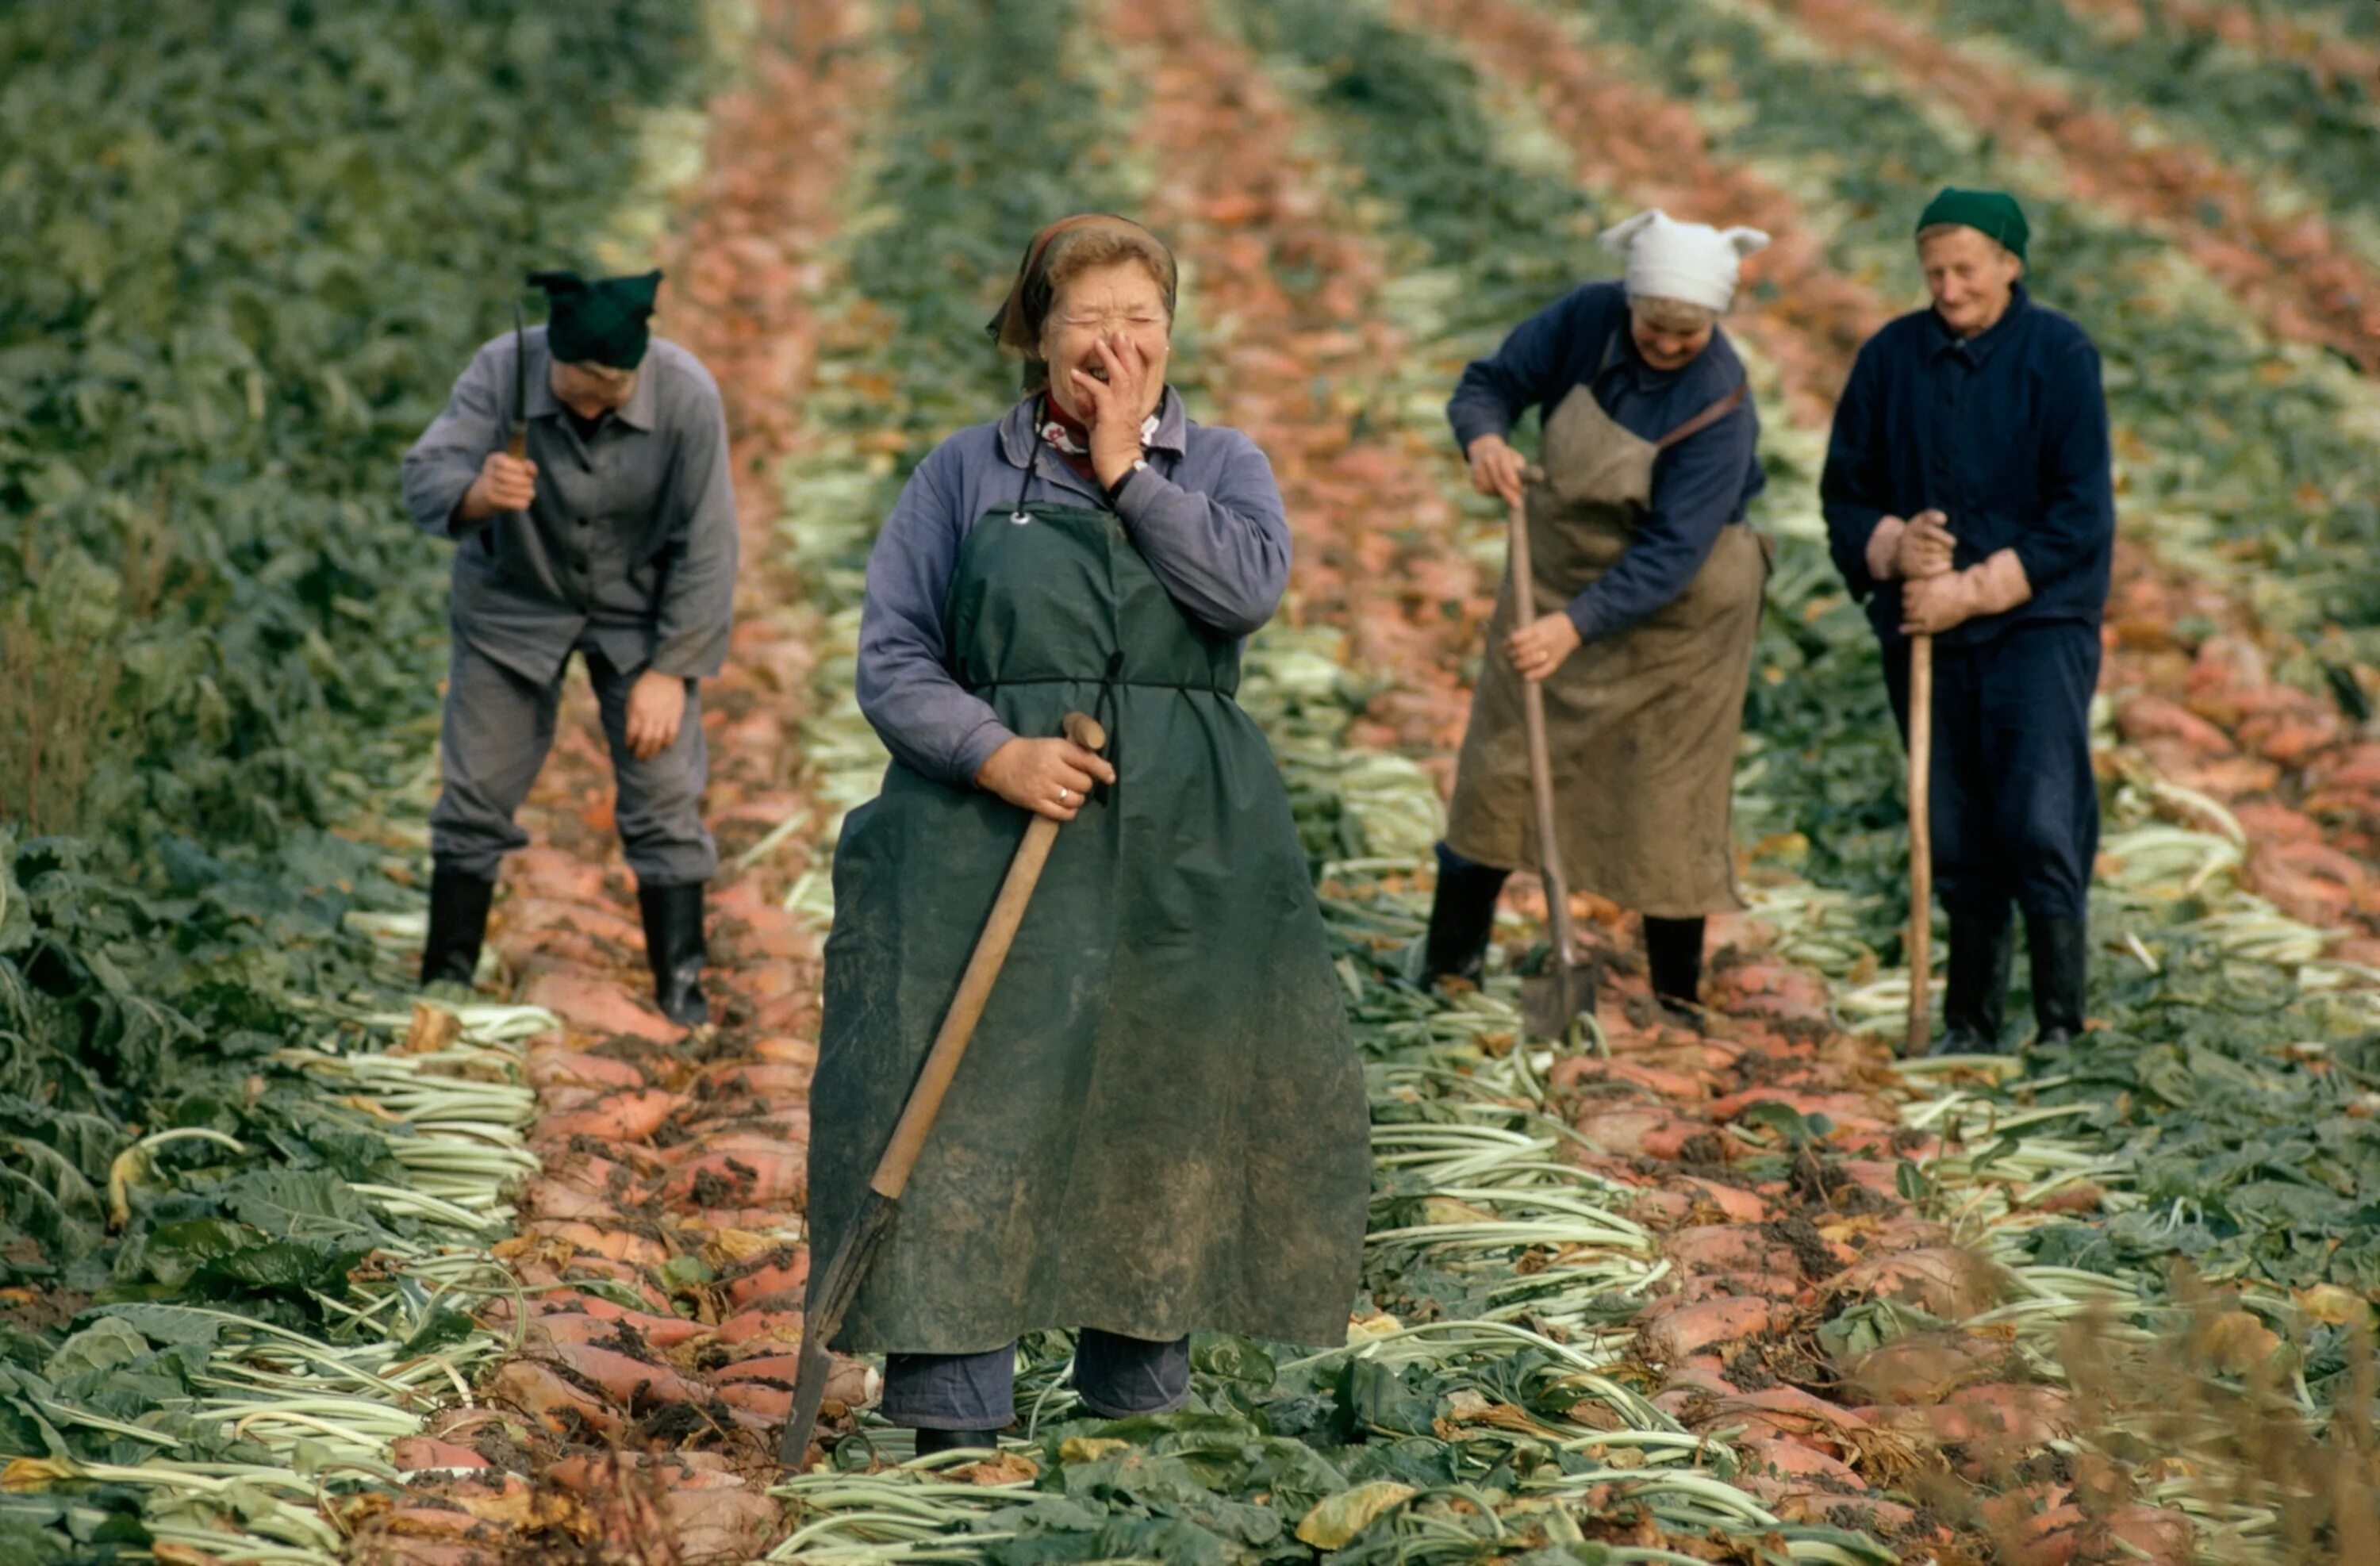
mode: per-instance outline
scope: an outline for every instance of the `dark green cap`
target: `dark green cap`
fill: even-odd
[[[648,323],[663,273],[659,269],[643,274],[589,281],[567,270],[532,273],[528,281],[545,291],[550,300],[549,346],[555,359],[567,363],[595,363],[624,370],[636,369],[647,353],[650,338]]]
[[[2005,192],[1945,188],[1928,205],[1917,222],[1918,232],[1940,225],[1958,225],[1972,227],[1996,240],[2022,260],[2025,258],[2030,227],[2019,203]]]

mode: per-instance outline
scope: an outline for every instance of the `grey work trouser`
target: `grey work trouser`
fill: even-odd
[[[503,856],[529,843],[513,819],[547,757],[554,734],[564,673],[541,687],[455,638],[442,730],[442,791],[430,817],[432,854],[438,864],[486,880],[494,880]],[[717,871],[717,847],[699,813],[708,764],[698,682],[688,679],[686,710],[676,738],[669,747],[650,759],[636,758],[625,741],[627,694],[642,670],[619,670],[590,644],[580,647],[596,696],[616,781],[615,818],[628,864],[641,884],[657,886],[705,882]]]
[[[1013,1346],[978,1354],[888,1354],[880,1413],[890,1422],[909,1428],[971,1432],[1004,1429],[1014,1421],[1013,1391],[1016,1352]],[[1160,1343],[1087,1328],[1079,1335],[1074,1367],[1075,1389],[1091,1413],[1110,1420],[1168,1412],[1179,1406],[1188,1395],[1190,1367],[1187,1338]]]

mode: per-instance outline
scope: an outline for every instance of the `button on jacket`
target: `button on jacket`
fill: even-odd
[[[514,414],[516,342],[509,333],[483,346],[454,387],[448,405],[404,458],[403,489],[407,510],[424,530],[456,540],[451,613],[457,639],[528,681],[541,685],[555,679],[573,647],[590,641],[614,667],[696,678],[717,674],[727,648],[738,548],[725,423],[717,385],[697,358],[671,342],[653,341],[628,402],[583,436],[552,390],[545,328],[526,335],[528,455],[540,469],[532,506],[457,529],[453,515],[490,453],[504,449]]]
[[[1899,584],[1870,577],[1864,550],[1880,518],[1940,509],[1958,541],[1953,565],[1963,570],[2006,547],[2014,549],[2034,591],[2031,601],[2011,612],[1970,622],[1944,635],[1942,641],[1985,641],[2017,624],[2100,621],[2109,589],[2114,515],[2107,416],[2098,352],[2079,325],[2064,314],[2033,303],[2021,284],[2005,316],[1972,340],[1955,337],[1930,309],[1894,320],[1862,348],[1838,408],[1821,489],[1833,557],[1854,595],[1867,598],[1871,618],[1888,644],[1899,639]]]

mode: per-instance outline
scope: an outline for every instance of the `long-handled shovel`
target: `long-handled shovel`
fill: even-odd
[[[1037,815],[1026,829],[954,996],[860,1207],[823,1272],[814,1277],[808,1293],[792,1412],[780,1442],[779,1460],[783,1466],[798,1468],[806,1458],[831,1366],[830,1342],[836,1334],[877,1253],[894,1229],[901,1196],[995,984],[1059,831],[1059,822]],[[1075,712],[1063,721],[1065,736],[1095,753],[1106,747],[1106,734],[1095,719]]]
[[[1595,976],[1593,967],[1576,963],[1566,876],[1560,862],[1542,684],[1523,678],[1522,697],[1541,878],[1548,904],[1552,951],[1545,974],[1524,979],[1522,999],[1524,1027],[1534,1035],[1558,1041],[1567,1038],[1574,1019],[1595,1008]],[[1525,504],[1515,501],[1509,506],[1509,561],[1513,588],[1516,626],[1532,623],[1536,613]]]
[[[1925,1053],[1930,1041],[1930,948],[1931,915],[1930,774],[1933,682],[1933,637],[1921,634],[1910,637],[1908,795],[1910,816],[1911,916],[1908,946],[1911,987],[1904,1055],[1912,1058]]]

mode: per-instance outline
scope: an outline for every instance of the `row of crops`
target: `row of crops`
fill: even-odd
[[[489,1345],[469,1308],[494,1283],[484,1251],[526,1166],[516,1042],[548,1018],[492,1006],[417,1031],[407,1002],[443,637],[443,552],[414,533],[395,499],[395,461],[477,343],[498,326],[528,260],[583,261],[619,220],[701,89],[711,59],[697,7],[628,0],[592,8],[438,0],[400,9],[180,0],[135,7],[30,3],[0,16],[0,1560],[95,1560],[245,1533],[254,1560],[330,1560],[341,1535],[318,1500],[388,1477],[385,1443],[457,1391]]]

